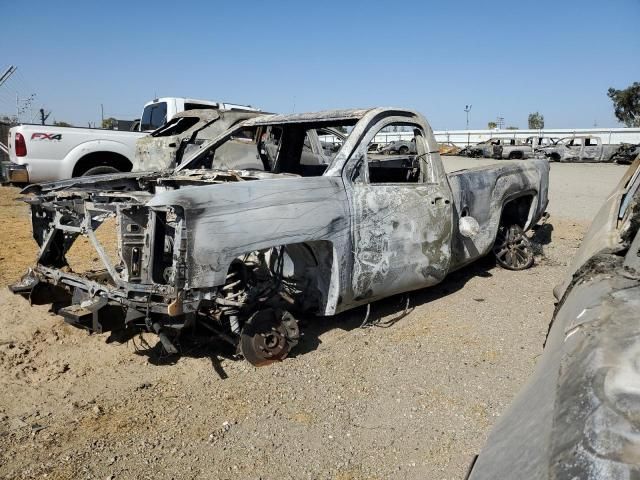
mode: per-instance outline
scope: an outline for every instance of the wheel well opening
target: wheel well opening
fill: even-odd
[[[72,177],[76,177],[81,176],[90,169],[99,166],[111,166],[123,172],[129,172],[132,168],[132,163],[124,156],[120,154],[112,152],[93,152],[82,157],[76,164],[73,170]]]
[[[229,268],[227,278],[233,277],[233,268],[238,268],[240,264],[247,264],[264,282],[268,277],[276,281],[279,288],[283,290],[289,298],[293,300],[297,309],[310,312],[322,312],[335,294],[336,285],[333,244],[329,241],[319,240],[300,243],[282,245],[247,253],[236,258]]]
[[[533,195],[526,195],[509,201],[503,206],[500,221],[500,225],[504,226],[508,226],[516,224],[524,229],[528,220],[533,199]]]

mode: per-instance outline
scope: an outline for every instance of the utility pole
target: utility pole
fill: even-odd
[[[16,92],[16,116],[18,123],[20,120],[20,115],[30,109],[35,98],[36,94],[32,94],[25,99],[20,100],[19,94]],[[20,105],[22,101],[22,106]]]
[[[104,111],[103,104],[99,105],[101,106],[101,128],[104,124]]]
[[[469,127],[469,112],[471,111],[472,105],[465,105],[465,109],[464,110],[466,113],[466,128],[468,131]]]

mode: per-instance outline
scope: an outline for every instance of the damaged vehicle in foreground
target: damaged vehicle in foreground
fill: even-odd
[[[29,186],[23,192],[31,208],[34,237],[40,246],[36,265],[11,289],[38,304],[50,304],[70,324],[100,332],[111,330],[120,341],[140,331],[156,332],[165,351],[176,354],[183,332],[227,341],[255,366],[284,359],[301,336],[295,315],[300,313],[328,316],[399,293],[435,285],[453,271],[493,251],[500,265],[517,271],[533,264],[533,251],[524,233],[541,219],[547,205],[549,163],[543,160],[520,164],[509,162],[446,174],[431,127],[419,113],[404,109],[377,108],[287,115],[264,115],[243,121],[202,146],[173,171],[116,174]],[[414,134],[417,154],[385,159],[367,152],[377,133],[386,133],[396,127],[408,127]],[[323,129],[350,131],[339,150],[323,161],[311,158],[305,147],[311,134]],[[67,260],[75,240],[86,236],[104,267],[82,271]],[[108,226],[116,230],[117,248],[112,252],[98,236]]]
[[[470,473],[471,480],[516,479],[554,479],[559,480],[634,479],[640,477],[640,167],[639,156],[597,214],[563,281],[554,291],[558,303],[550,325],[544,349],[533,375],[495,426]]]

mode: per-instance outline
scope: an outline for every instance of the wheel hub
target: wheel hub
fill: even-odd
[[[504,268],[512,270],[522,270],[528,268],[533,264],[534,258],[534,253],[530,243],[519,225],[512,225],[508,227],[500,227],[493,250],[497,263]]]
[[[292,347],[296,345],[300,335],[296,320],[289,312],[271,309],[257,311],[247,322],[241,331],[240,346],[241,352],[247,361],[257,366],[262,366],[285,359]]]

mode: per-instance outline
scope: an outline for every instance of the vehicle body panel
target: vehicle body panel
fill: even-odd
[[[77,161],[86,155],[92,153],[103,152],[107,154],[114,153],[122,156],[132,162],[136,140],[147,133],[99,129],[46,126],[24,124],[10,128],[10,162],[19,165],[25,165],[28,172],[30,182],[35,183],[70,178]],[[13,144],[17,133],[21,133],[26,142],[27,156],[23,157],[17,157]]]

